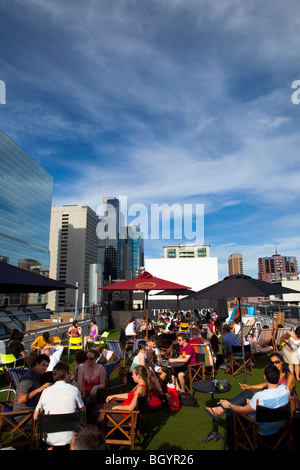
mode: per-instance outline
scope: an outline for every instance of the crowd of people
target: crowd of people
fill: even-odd
[[[108,395],[104,401],[102,393],[106,386],[105,358],[102,345],[88,345],[100,336],[95,320],[91,320],[91,334],[86,336],[83,349],[76,352],[75,359],[76,366],[74,372],[70,374],[70,366],[61,360],[64,347],[52,344],[49,333],[45,333],[34,340],[31,345],[32,352],[26,358],[27,371],[22,378],[17,388],[14,400],[14,411],[35,410],[33,419],[37,419],[38,413],[55,414],[71,413],[83,409],[87,417],[87,425],[81,425],[75,433],[71,432],[51,433],[44,437],[44,445],[51,448],[74,449],[91,448],[106,449],[105,440],[100,427],[100,409],[127,412],[134,410],[139,397],[145,397],[150,409],[159,409],[168,403],[169,397],[165,386],[167,377],[174,383],[179,394],[184,392],[189,365],[194,365],[197,361],[195,345],[208,343],[216,366],[223,358],[223,353],[231,350],[233,345],[240,345],[240,332],[238,323],[220,325],[217,313],[211,311],[203,318],[198,311],[185,313],[181,312],[166,312],[159,316],[159,321],[152,323],[148,341],[145,337],[145,322],[132,318],[125,330],[125,335],[131,342],[133,358],[126,380],[131,389],[128,393]],[[217,407],[205,409],[212,418],[219,419],[225,412],[228,432],[228,448],[233,449],[233,417],[232,413],[235,409],[247,414],[255,414],[255,403],[258,398],[261,404],[268,403],[272,408],[274,403],[285,404],[291,395],[298,399],[295,389],[295,380],[299,380],[299,364],[298,347],[300,343],[300,328],[284,337],[283,353],[272,352],[272,348],[265,352],[270,353],[270,365],[266,367],[263,382],[252,386],[241,384],[241,394],[231,400],[221,400]],[[15,330],[8,344],[8,349],[25,360],[25,350],[22,334]],[[163,361],[161,351],[166,345],[174,347],[175,357],[169,357],[167,366]],[[68,330],[68,336],[72,337],[81,336],[81,330],[76,320]],[[180,325],[188,323],[188,331],[182,331]],[[254,340],[249,336],[243,340],[250,342]],[[123,414],[116,415],[115,419],[121,419]],[[261,432],[270,432],[267,428]]]

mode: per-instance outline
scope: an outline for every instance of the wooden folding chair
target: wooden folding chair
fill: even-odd
[[[161,353],[161,357],[164,359],[168,359],[169,357],[173,357],[174,351],[174,346],[178,344],[178,338],[176,338],[169,347],[165,348],[164,347],[160,347],[159,349]],[[179,353],[179,348],[178,351]]]
[[[34,410],[17,411],[13,411],[13,402],[5,400],[0,402],[0,448],[11,447],[19,447],[28,446],[31,451],[34,446],[34,430],[35,424],[33,418]]]
[[[227,351],[225,354],[226,374],[231,373],[233,377],[239,373],[240,371],[244,370],[244,363],[242,353],[242,346],[232,346],[232,351]],[[251,349],[250,345],[244,345],[245,359],[245,364],[246,372],[251,374],[253,376],[252,358],[251,353]]]
[[[185,389],[191,394],[193,394],[193,383],[194,383],[201,380],[205,380],[205,363],[203,362],[197,362],[196,364],[188,366],[188,370],[189,374],[186,378]]]
[[[121,445],[130,446],[130,450],[134,450],[135,446],[141,446],[141,414],[145,412],[146,402],[146,396],[138,398],[136,409],[134,411],[128,412],[114,410],[100,409],[101,428],[105,436],[106,445]],[[123,418],[116,418],[120,416]],[[114,403],[118,403],[115,400]]]
[[[40,445],[41,435],[44,433],[48,434],[57,432],[74,431],[77,425],[81,424],[86,422],[86,416],[85,411],[81,410],[73,413],[61,414],[50,414],[38,413],[34,435],[34,446],[35,450],[38,450]]]
[[[293,448],[293,441],[291,415],[291,405],[290,400],[286,405],[272,409],[261,406],[257,401],[255,420],[253,417],[240,414],[239,412],[233,411],[235,444],[235,450],[256,450],[260,449],[277,450],[285,439],[287,442],[287,446],[291,451]],[[283,420],[283,424],[280,430],[275,435],[259,435],[259,427],[260,423],[266,423],[277,422]]]

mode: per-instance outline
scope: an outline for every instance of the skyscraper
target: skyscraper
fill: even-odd
[[[99,221],[97,214],[87,206],[73,206],[52,207],[51,215],[50,238],[50,276],[61,281],[74,285],[79,282],[78,295],[78,305],[82,305],[82,297],[84,293],[87,303],[89,298],[89,282],[90,264],[97,264],[97,247],[98,241],[96,232],[96,228]],[[67,290],[49,292],[49,307],[55,310],[68,305],[75,305],[75,292],[67,288]]]
[[[120,209],[120,201],[115,197],[105,197],[103,200],[103,217],[97,226],[98,246],[98,263],[103,266],[103,276],[104,280],[109,282],[119,279],[131,279],[136,277],[136,272],[140,267],[144,265],[144,244],[143,235],[137,226],[133,225],[124,226],[124,216]]]
[[[120,278],[122,260],[121,259],[122,250],[121,248],[122,242],[120,238],[120,204],[118,199],[114,197],[105,197],[103,200],[103,217],[97,226],[98,244],[98,263],[103,266],[103,277],[106,281]]]
[[[143,234],[136,225],[129,225],[124,228],[125,234],[125,238],[123,246],[123,267],[122,274],[125,279],[133,279],[137,277],[137,272],[141,266],[144,266],[144,243]]]
[[[40,274],[48,275],[49,269],[49,234],[53,184],[53,177],[37,162],[0,129],[0,218],[1,222],[0,237],[0,259],[10,264],[34,271]],[[9,303],[34,303],[44,301],[44,297],[37,294],[24,294],[21,298],[20,294],[9,294]],[[0,303],[2,298],[4,294],[0,294]]]

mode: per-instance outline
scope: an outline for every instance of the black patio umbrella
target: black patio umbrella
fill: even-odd
[[[74,289],[78,287],[38,274],[0,261],[0,293],[32,293],[37,292],[43,294],[53,290],[61,290],[69,288]]]
[[[221,281],[199,291],[195,294],[191,294],[187,299],[190,300],[199,298],[206,299],[217,299],[238,298],[239,308],[239,314],[241,325],[241,331],[243,331],[243,327],[241,311],[241,299],[244,297],[256,297],[265,296],[294,293],[300,293],[299,291],[282,286],[279,284],[274,284],[255,279],[247,275],[239,274],[235,274],[226,277]],[[244,364],[244,371],[245,383],[247,383],[246,378],[245,355],[243,338],[242,341],[242,352]]]

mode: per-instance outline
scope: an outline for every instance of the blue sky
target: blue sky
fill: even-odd
[[[47,170],[54,176],[53,205],[84,204],[97,210],[104,196],[126,196],[129,204],[204,204],[204,243],[211,245],[211,256],[218,256],[220,280],[227,275],[227,257],[233,253],[243,253],[246,274],[257,277],[257,257],[274,255],[276,245],[279,254],[295,255],[300,263],[299,205],[300,201],[300,105],[292,103],[293,82],[300,79],[300,18],[298,0],[265,0],[246,2],[235,0],[51,0],[2,0],[0,4],[0,79],[6,84],[6,105],[0,105],[0,127]],[[145,242],[146,257],[162,257],[162,245],[172,244],[172,240],[149,240]]]

